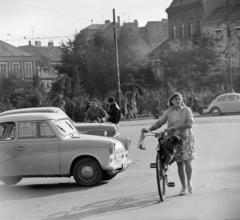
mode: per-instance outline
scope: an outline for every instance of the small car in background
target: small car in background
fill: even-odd
[[[73,122],[75,127],[82,133],[85,134],[95,135],[111,137],[116,137],[120,136],[120,130],[119,125],[116,125],[112,123],[87,123]],[[36,107],[34,108],[26,108],[10,110],[0,113],[0,117],[6,115],[14,114],[29,113],[37,112],[44,113],[44,112],[55,113],[63,115],[68,117],[66,113],[60,108],[56,107]]]
[[[92,186],[97,184],[101,181],[113,178],[118,173],[125,171],[132,161],[128,157],[128,145],[124,146],[122,142],[114,138],[82,134],[77,130],[72,122],[67,116],[62,114],[44,113],[33,113],[11,114],[0,117],[0,180],[7,185],[13,185],[18,183],[22,178],[35,177],[69,177],[73,176],[78,185],[83,186]]]
[[[225,113],[235,113],[240,112],[240,93],[228,93],[220,95],[218,97],[214,99],[208,107],[204,111],[205,114],[211,113],[214,116],[218,116]]]

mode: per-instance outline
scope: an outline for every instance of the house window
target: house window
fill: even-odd
[[[172,38],[175,39],[176,39],[176,26],[173,26],[172,29]]]
[[[20,70],[20,63],[18,62],[12,62],[12,70],[15,72],[19,72]]]
[[[26,62],[25,65],[25,76],[28,77],[32,77],[33,76],[32,67],[32,63],[30,62]]]
[[[184,24],[181,24],[180,29],[180,37],[183,38],[184,38]]]
[[[192,36],[193,34],[193,23],[189,23],[189,36]]]
[[[3,73],[8,74],[8,71],[7,62],[0,62],[0,73]]]

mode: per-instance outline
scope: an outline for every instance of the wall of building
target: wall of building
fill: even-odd
[[[175,10],[171,12],[169,10],[168,17],[169,39],[172,40],[174,39],[173,34],[173,28],[175,25],[176,29],[176,39],[178,39],[184,41],[192,40],[193,36],[199,34],[201,31],[201,24],[203,11],[203,7],[200,3],[198,4],[192,4],[192,8],[190,5],[186,7],[182,7],[181,10]],[[181,36],[181,29],[182,31],[181,25],[184,25],[184,37]],[[190,23],[191,25],[192,23],[193,27],[192,36],[190,33]]]

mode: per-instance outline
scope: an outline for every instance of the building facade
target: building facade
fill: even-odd
[[[0,73],[3,77],[3,75],[7,77],[9,73],[13,73],[18,74],[22,81],[27,82],[32,82],[32,80],[35,73],[36,75],[36,70],[38,58],[11,45],[5,42],[1,41],[0,42]]]

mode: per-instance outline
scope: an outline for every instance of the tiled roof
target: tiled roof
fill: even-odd
[[[177,6],[189,4],[197,2],[201,2],[201,0],[173,0],[173,1],[169,7],[170,8],[177,7]]]
[[[204,22],[220,20],[221,18],[221,20],[225,18],[228,14],[230,18],[232,17],[236,17],[236,15],[239,19],[240,17],[240,4],[235,4],[237,5],[231,5],[220,7],[219,7],[208,17],[204,20]]]
[[[61,59],[61,55],[62,53],[60,47],[44,46],[40,46],[26,45],[28,46],[23,46],[17,47],[20,49],[29,53],[33,55],[39,56],[40,55],[52,60],[59,60]]]
[[[149,59],[152,60],[160,59],[162,53],[169,47],[168,40],[167,38],[161,45],[151,52],[148,56]]]
[[[32,55],[19,49],[16,47],[9,44],[5,42],[0,40],[0,56],[9,57],[14,57],[19,56],[24,57],[22,56],[27,57],[32,57]]]

